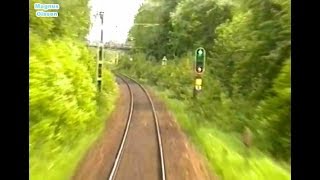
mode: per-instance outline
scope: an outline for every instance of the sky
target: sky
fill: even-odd
[[[89,4],[91,7],[91,16],[92,16],[91,20],[92,26],[88,36],[89,41],[100,41],[101,37],[101,21],[99,16],[94,18],[93,14],[103,10],[104,13],[103,32],[104,36],[103,38],[104,42],[113,41],[119,43],[123,43],[127,40],[127,35],[134,22],[134,17],[138,11],[140,6],[144,0],[91,0]]]

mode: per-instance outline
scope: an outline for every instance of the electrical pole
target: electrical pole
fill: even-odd
[[[102,46],[104,46],[103,41],[103,18],[104,12],[99,12],[100,17],[101,21],[101,40],[99,46],[98,52],[97,67],[97,81],[98,91],[101,92],[102,86],[102,72],[103,66],[102,68],[103,62],[103,58],[104,54],[103,51],[104,47]]]
[[[104,13],[105,12],[100,12],[101,26],[101,42],[103,45],[103,21],[104,15],[103,17]]]

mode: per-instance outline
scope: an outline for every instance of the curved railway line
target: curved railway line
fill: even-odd
[[[133,88],[135,87],[131,87],[135,84],[138,85],[145,94],[148,100],[150,105],[149,108],[149,112],[152,112],[152,115],[154,123],[155,132],[155,136],[157,143],[158,148],[156,151],[158,155],[158,156],[157,160],[160,165],[158,169],[160,175],[159,179],[164,180],[166,180],[166,172],[164,158],[161,136],[161,135],[158,118],[155,109],[154,104],[149,94],[145,88],[139,83],[133,79],[131,79],[131,78],[121,74],[117,74],[117,77],[121,79],[126,85],[128,89],[130,96],[130,104],[126,125],[120,145],[115,159],[113,163],[112,168],[109,174],[108,180],[113,180],[117,179],[117,175],[119,174],[119,171],[123,157],[125,153],[126,148],[130,148],[130,146],[127,141],[128,141],[128,136],[132,127],[132,122],[134,118],[133,114],[134,114],[136,106],[135,105],[135,99],[139,99],[134,97]],[[141,147],[139,148],[143,148],[145,147]]]

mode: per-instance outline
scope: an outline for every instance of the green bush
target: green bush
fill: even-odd
[[[261,142],[271,142],[271,146],[265,146],[265,144],[261,144],[263,147],[273,154],[276,158],[280,158],[290,162],[291,160],[291,141],[290,143],[291,135],[291,96],[291,83],[290,70],[291,62],[290,60],[286,60],[282,69],[279,75],[274,81],[274,85],[272,88],[272,95],[271,95],[263,101],[260,104],[255,115],[255,121],[261,122],[258,126],[260,129],[260,134],[258,134],[261,139],[260,143]]]
[[[280,180],[290,180],[290,174],[288,170],[275,162],[265,155],[256,149],[248,150],[242,143],[237,135],[232,133],[226,133],[208,124],[201,122],[203,120],[202,116],[189,110],[185,102],[174,99],[168,98],[170,91],[160,92],[156,90],[159,88],[153,88],[162,98],[173,112],[173,113],[183,130],[187,132],[193,141],[206,157],[214,171],[221,179],[228,180],[238,179],[249,180],[267,180],[271,179]]]
[[[98,136],[102,129],[105,117],[112,110],[114,101],[117,95],[117,91],[114,78],[109,71],[105,69],[103,78],[104,90],[101,95],[98,95],[94,80],[95,72],[95,60],[83,44],[66,38],[59,40],[53,40],[41,41],[38,35],[31,34],[30,61],[30,84],[29,96],[30,102],[29,123],[30,143],[29,147],[30,155],[30,179],[68,179],[72,173],[77,163],[93,141]],[[98,102],[105,102],[104,104]]]
[[[34,3],[52,3],[52,1],[46,0],[30,0],[29,18],[30,22],[29,29],[30,42],[29,97],[30,104],[29,121],[29,139],[30,179],[37,180],[53,180],[70,179],[77,164],[92,143],[101,133],[106,118],[113,108],[115,100],[117,96],[117,88],[114,77],[106,67],[103,73],[103,91],[98,94],[96,86],[96,67],[97,67],[95,55],[96,51],[88,48],[83,41],[89,30],[90,22],[90,9],[88,5],[88,0],[75,1],[71,0],[60,1],[59,18],[38,18],[35,14]]]

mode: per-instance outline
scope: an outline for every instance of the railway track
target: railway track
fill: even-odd
[[[159,165],[158,171],[160,171],[159,174],[160,175],[159,179],[164,180],[166,180],[166,174],[164,158],[162,143],[160,129],[157,114],[156,115],[154,104],[149,94],[143,86],[139,83],[133,79],[131,79],[131,78],[121,74],[117,74],[117,77],[121,79],[126,85],[128,89],[130,96],[130,105],[126,124],[121,143],[119,147],[118,151],[108,178],[109,180],[113,180],[117,179],[117,175],[119,174],[119,168],[121,165],[122,159],[126,152],[126,148],[130,148],[130,145],[127,144],[128,139],[128,135],[130,134],[131,125],[134,118],[133,113],[134,115],[135,109],[135,103],[136,99],[133,92],[133,88],[134,84],[138,85],[144,93],[148,100],[149,104],[149,111],[152,112],[152,115],[154,123],[155,132],[155,136],[157,143],[157,155],[158,153],[156,160]],[[139,140],[140,139],[135,140],[138,142]],[[130,167],[133,168],[137,168],[135,167]],[[143,148],[145,147],[141,147],[139,148]]]

